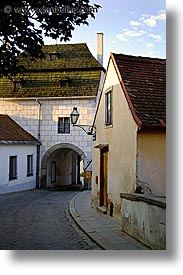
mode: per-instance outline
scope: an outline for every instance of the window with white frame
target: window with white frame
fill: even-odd
[[[17,179],[17,156],[10,156],[9,159],[9,180],[13,180]]]
[[[59,117],[58,120],[58,133],[61,134],[69,134],[70,132],[70,117]]]
[[[105,94],[105,124],[107,125],[112,124],[112,92],[111,90]]]
[[[27,155],[27,177],[32,176],[33,176],[33,155]]]

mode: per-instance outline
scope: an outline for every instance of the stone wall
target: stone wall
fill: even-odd
[[[159,250],[166,250],[166,201],[165,197],[158,197],[153,195],[137,194],[132,194],[121,194],[121,204],[122,226],[122,230],[126,232],[130,235],[143,243],[152,249]]]

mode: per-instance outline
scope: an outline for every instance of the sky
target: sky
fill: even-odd
[[[97,43],[96,39],[98,31],[104,33],[104,67],[106,68],[109,58],[110,52],[117,53],[140,56],[145,56],[161,58],[166,58],[166,0],[91,0],[90,4],[98,4],[102,6],[95,15],[96,19],[89,18],[89,26],[83,25],[77,26],[75,30],[73,31],[71,40],[66,43],[87,43],[88,46],[94,57],[97,57]],[[44,44],[56,44],[55,40],[48,38],[44,38]],[[58,38],[56,43],[61,43]]]

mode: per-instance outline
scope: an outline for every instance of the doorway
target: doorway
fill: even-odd
[[[80,184],[80,165],[81,161],[85,158],[85,154],[81,150],[81,149],[77,147],[72,144],[64,143],[60,143],[62,144],[57,144],[49,148],[45,153],[42,159],[41,174],[41,187],[56,187],[63,186],[76,185]]]
[[[108,207],[107,206],[107,175],[108,157],[108,147],[105,147],[100,150],[100,206]]]

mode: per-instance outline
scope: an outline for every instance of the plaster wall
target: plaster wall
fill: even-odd
[[[36,187],[36,153],[37,149],[36,146],[34,146],[28,145],[30,146],[22,145],[0,145],[0,194],[24,190],[32,189]],[[9,180],[9,157],[11,156],[17,156],[17,179],[11,180]],[[33,176],[28,176],[27,178],[27,155],[33,155]]]
[[[150,188],[151,192],[160,194],[165,195],[166,193],[166,133],[143,133],[139,132],[138,135],[138,166],[137,164],[138,170],[138,183],[146,188]]]
[[[107,75],[105,81],[101,98],[99,102],[99,106],[96,118],[96,141],[93,142],[93,163],[92,186],[92,201],[93,205],[99,204],[100,178],[100,149],[96,149],[95,146],[102,144],[109,144],[108,159],[107,191],[108,196],[108,200],[112,201],[114,205],[114,215],[120,218],[120,209],[121,207],[120,192],[134,192],[136,183],[136,146],[137,148],[136,139],[137,125],[135,123],[120,84],[114,67],[112,61],[110,61]],[[112,88],[112,124],[108,126],[105,125],[105,92],[110,90]]]
[[[129,194],[123,197],[123,194],[121,194],[122,200],[121,206],[122,222],[122,230],[126,232],[133,237],[140,241],[144,244],[151,248],[151,249],[162,250],[166,249],[166,205],[165,198],[155,197],[149,197],[146,195]]]

